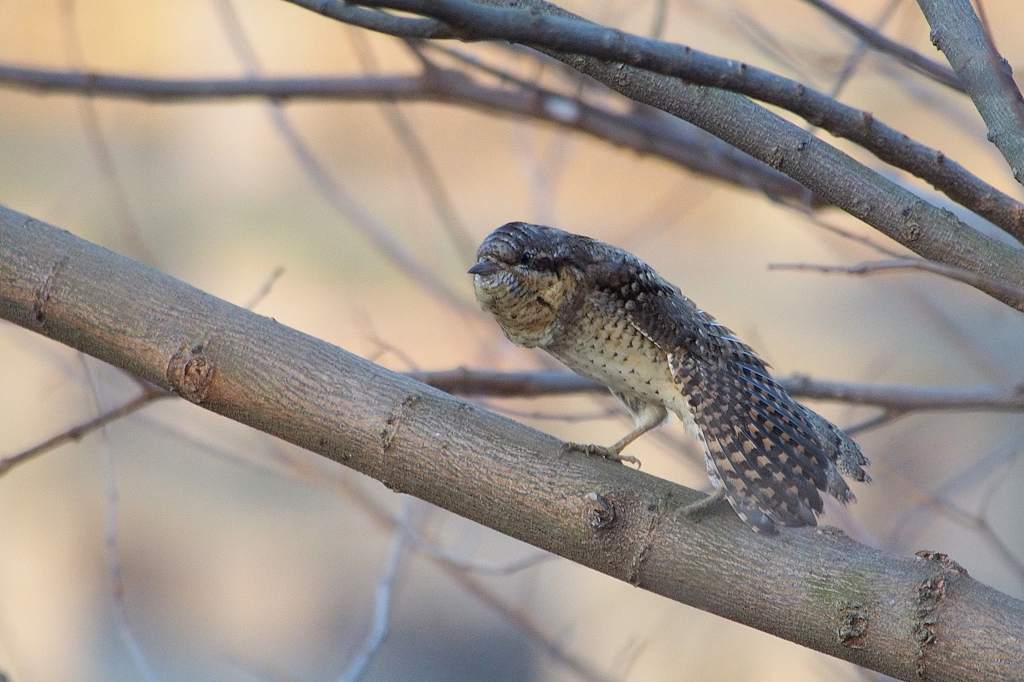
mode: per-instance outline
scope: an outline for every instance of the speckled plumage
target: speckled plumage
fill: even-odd
[[[578,373],[601,382],[624,402],[637,419],[638,429],[616,444],[615,454],[634,438],[660,423],[669,411],[677,415],[704,445],[707,470],[715,488],[723,490],[732,507],[755,531],[774,532],[776,523],[788,526],[814,525],[822,506],[821,492],[827,492],[845,503],[855,499],[841,474],[863,481],[869,480],[862,467],[868,463],[854,442],[829,422],[791,398],[771,376],[765,363],[743,342],[632,254],[597,240],[538,225],[511,222],[493,231],[480,246],[477,265],[473,269],[476,295],[483,308],[492,313],[510,340],[521,345],[542,348]]]

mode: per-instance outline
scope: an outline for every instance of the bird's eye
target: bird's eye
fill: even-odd
[[[521,264],[526,265],[530,265],[535,257],[534,253],[530,251],[524,251],[521,256],[520,260]]]

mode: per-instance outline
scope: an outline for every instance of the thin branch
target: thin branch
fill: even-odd
[[[855,436],[859,434],[886,426],[906,415],[906,411],[887,409],[874,416],[844,427],[843,431],[851,436]]]
[[[466,263],[473,259],[476,245],[460,217],[442,176],[436,167],[425,145],[403,112],[394,103],[382,102],[379,106],[381,112],[396,138],[405,150],[428,197],[438,220],[458,254]],[[350,28],[352,41],[364,72],[368,75],[374,75],[378,70],[369,45],[361,32]],[[423,61],[424,76],[429,79],[433,64]],[[426,58],[414,48],[410,48],[422,61]]]
[[[156,256],[144,240],[124,183],[119,172],[110,143],[104,131],[95,103],[92,98],[84,98],[77,103],[85,136],[113,206],[119,217],[122,238],[132,253],[150,263],[157,264]],[[61,4],[62,25],[67,56],[71,66],[76,69],[83,68],[85,63],[84,50],[76,25],[75,10],[75,0],[64,0]]]
[[[833,98],[837,97],[852,77],[858,66],[863,63],[863,59],[867,52],[869,44],[863,38],[859,38],[854,48],[847,57],[835,81],[828,94]],[[902,0],[889,0],[888,4],[883,8],[875,22],[874,31],[880,31],[893,15]]]
[[[922,559],[899,558],[864,546],[839,533],[789,528],[770,538],[750,532],[735,514],[715,514],[696,524],[678,512],[699,493],[609,461],[562,453],[563,442],[410,380],[302,333],[197,290],[169,276],[21,214],[0,207],[0,317],[122,367],[201,406],[260,429],[380,480],[393,490],[413,495],[524,541],[643,588],[902,679],[1007,679],[1024,667],[1024,603],[975,581],[956,564],[932,554]],[[841,632],[851,610],[870,613],[869,629],[852,644]]]
[[[731,13],[733,22],[743,33],[743,40],[748,41],[766,57],[788,70],[804,82],[810,82],[812,77],[808,70],[807,65],[785,45],[786,39],[780,37],[752,13],[735,8]]]
[[[69,442],[81,440],[87,435],[109,423],[131,414],[156,401],[171,396],[167,392],[155,387],[150,387],[124,405],[85,421],[49,438],[38,444],[16,453],[0,458],[0,475],[7,473],[10,469],[61,445]]]
[[[931,491],[923,491],[918,483],[906,477],[900,465],[894,462],[887,462],[886,472],[906,480],[915,486],[923,499],[928,502],[938,497],[948,498],[958,490],[983,480],[987,476],[994,475],[1000,467],[1005,466],[1024,451],[1021,446],[1021,429],[1015,429],[997,445],[984,454],[975,454],[962,470],[947,477]],[[912,521],[919,505],[903,504],[892,520],[891,534],[901,533],[904,526]]]
[[[374,605],[374,613],[370,629],[364,642],[339,678],[339,682],[357,682],[362,679],[370,663],[388,636],[393,592],[396,584],[399,572],[412,532],[412,498],[403,499],[402,510],[393,539],[388,559],[375,591]]]
[[[281,101],[274,99],[268,101],[267,111],[273,126],[295,160],[320,196],[324,200],[375,246],[379,253],[396,265],[398,270],[440,301],[465,314],[476,315],[477,309],[407,251],[393,235],[392,230],[382,223],[340,183],[334,177],[303,138],[297,127],[289,119]],[[261,69],[256,51],[249,41],[229,0],[218,0],[216,5],[222,26],[239,60],[250,77],[257,76]]]
[[[535,623],[528,612],[509,606],[472,575],[473,571],[469,571],[455,562],[449,561],[443,554],[425,553],[423,557],[433,563],[463,590],[494,611],[504,620],[522,633],[528,641],[582,680],[607,681],[608,677],[593,666],[589,660],[576,657],[548,635]],[[341,485],[348,498],[356,503],[377,525],[390,530],[397,528],[398,520],[370,496],[347,478],[341,479]]]
[[[652,155],[692,171],[747,188],[761,190],[773,198],[822,206],[805,187],[761,162],[699,129],[665,116],[654,117],[635,112],[619,112],[583,102],[575,102],[560,93],[525,82],[515,82],[526,90],[520,91],[484,86],[457,71],[442,69],[414,76],[341,77],[182,79],[168,79],[30,68],[0,64],[0,84],[43,92],[63,92],[174,103],[221,99],[263,97],[276,100],[323,99],[342,101],[424,101],[467,106],[502,115],[521,116],[568,128],[644,155]],[[478,68],[485,70],[489,67],[478,61]]]
[[[279,266],[274,269],[256,292],[245,302],[243,307],[249,310],[253,310],[269,296],[278,280],[285,274],[285,267]]]
[[[955,72],[944,64],[930,59],[918,52],[886,36],[874,28],[863,23],[826,0],[803,0],[809,4],[819,9],[875,50],[892,56],[914,71],[961,93],[965,92]]]
[[[294,4],[332,19],[378,32],[410,38],[432,39],[455,38],[454,33],[441,22],[429,19],[403,17],[352,5],[346,2],[325,2],[321,0],[290,0]]]
[[[911,271],[926,272],[957,281],[979,289],[987,289],[999,293],[1000,298],[1019,310],[1024,310],[1024,289],[1012,286],[1000,281],[990,279],[971,271],[919,258],[898,257],[892,259],[864,262],[850,266],[803,263],[772,263],[767,266],[769,270],[807,271],[861,275]]]
[[[512,575],[546,562],[556,559],[556,555],[539,551],[520,559],[510,561],[502,564],[488,563],[470,560],[456,555],[423,538],[419,534],[414,534],[412,542],[414,547],[417,551],[434,559],[454,569],[479,575],[502,576]]]
[[[877,252],[895,258],[908,258],[905,252],[898,251],[887,246],[874,239],[855,233],[826,221],[813,214],[808,211],[801,211],[804,218],[816,226],[826,231],[852,242],[860,244]]]
[[[1019,387],[1008,389],[989,387],[964,388],[854,383],[822,380],[797,374],[779,379],[780,384],[792,395],[802,398],[871,406],[900,411],[1024,411],[1024,381]],[[525,397],[579,393],[607,393],[607,387],[576,374],[564,371],[507,372],[458,368],[451,370],[407,373],[410,377],[444,391],[465,396]]]
[[[103,443],[105,479],[105,508],[103,533],[104,543],[104,558],[110,583],[111,595],[113,606],[115,629],[141,678],[146,682],[156,682],[158,678],[141,645],[130,626],[124,594],[124,583],[119,542],[119,506],[120,500],[114,454],[107,439],[105,426],[100,427]],[[98,393],[86,356],[78,352],[84,370],[96,411],[101,411]]]
[[[933,491],[924,490],[918,482],[908,477],[899,466],[888,466],[886,473],[902,479],[912,500],[902,506],[900,513],[893,521],[888,535],[893,536],[901,534],[917,512],[927,508],[936,510],[955,523],[978,534],[981,538],[1020,579],[1024,579],[1024,558],[1018,557],[987,520],[987,504],[993,498],[994,492],[1008,477],[999,475],[999,468],[1008,466],[1022,452],[1018,433],[1001,445],[979,458],[962,471],[946,479]],[[952,501],[951,496],[955,489],[975,480],[987,473],[992,483],[982,496],[982,502],[977,512],[971,513]]]
[[[992,29],[983,0],[973,0],[973,4],[976,10],[987,37],[990,42],[994,44],[994,37]]]
[[[998,52],[986,33],[969,0],[917,0],[932,29],[931,38],[934,45],[944,53],[988,127],[988,138],[1004,156],[1018,182],[1024,184],[1024,100],[1013,78],[1011,67]]]
[[[651,25],[649,32],[649,36],[653,38],[660,39],[663,37],[667,21],[668,11],[668,0],[654,0],[654,12],[652,16]]]
[[[519,8],[494,7],[467,0],[362,0],[360,4],[393,8],[446,20],[466,40],[509,40],[562,53],[585,55],[683,79],[692,83],[741,93],[786,109],[840,137],[850,139],[889,163],[925,180],[951,198],[998,225],[1017,238],[1024,239],[1024,205],[975,176],[950,158],[875,119],[870,113],[855,109],[803,84],[764,69],[711,55],[689,47],[630,34],[571,17]],[[537,6],[555,6],[537,0]]]

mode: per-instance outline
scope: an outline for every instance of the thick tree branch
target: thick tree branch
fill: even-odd
[[[680,506],[696,499],[696,492],[610,462],[561,452],[561,442],[195,289],[175,279],[14,211],[0,208],[0,316],[124,368],[203,407],[265,431],[372,476],[393,489],[420,497],[485,525],[651,591],[903,679],[1007,679],[1024,667],[1024,604],[977,582],[943,556],[929,553],[915,560],[896,557],[860,545],[835,530],[789,529],[772,538],[751,533],[730,513],[693,523],[678,514]]]
[[[649,46],[644,39],[586,23],[544,0],[484,0],[480,3],[442,1],[414,4],[424,12],[453,11],[497,11],[501,22],[511,22],[502,29],[471,34],[477,38],[519,35],[524,44],[533,45],[630,98],[681,117],[789,175],[824,199],[840,207],[924,257],[968,270],[1024,288],[1024,251],[983,235],[949,213],[923,200],[826,143],[743,96],[714,88],[690,84],[646,69],[664,70],[682,78],[692,77],[690,51],[664,42]],[[568,19],[566,23],[547,24],[549,31],[538,30],[548,19]],[[484,4],[516,5],[518,11],[489,7]],[[743,73],[741,65],[727,62],[728,71]],[[985,290],[991,296],[1008,303],[996,292]],[[320,0],[317,5],[331,4],[333,0]],[[559,52],[559,48],[571,50],[578,54]],[[464,36],[471,30],[460,24]],[[944,163],[943,157],[935,157],[936,164]],[[644,67],[624,66],[621,61]],[[717,66],[710,73],[720,74]],[[863,121],[870,129],[872,121]]]
[[[464,40],[506,40],[565,53],[590,56],[680,78],[692,83],[732,91],[785,108],[805,118],[809,123],[861,145],[886,162],[922,178],[959,203],[992,221],[1020,240],[1024,240],[1024,205],[977,177],[948,157],[873,118],[870,113],[855,109],[801,83],[757,67],[708,54],[682,45],[642,37],[584,21],[567,14],[559,16],[560,8],[540,0],[361,0],[361,4],[390,7],[444,19]],[[513,4],[533,10],[508,9]]]
[[[46,93],[64,93],[165,102],[181,102],[258,97],[276,100],[399,101],[423,101],[468,106],[488,112],[530,118],[577,131],[638,153],[655,156],[686,169],[743,187],[759,190],[776,199],[821,205],[807,189],[783,174],[705,132],[668,117],[647,115],[643,112],[621,112],[575,100],[549,89],[531,85],[528,90],[493,87],[478,83],[460,71],[438,68],[416,76],[387,75],[356,77],[315,76],[311,77],[172,79],[46,69],[0,64],[0,84]]]
[[[794,375],[778,380],[791,395],[803,398],[879,407],[900,412],[945,410],[1024,411],[1024,385],[1009,389],[987,387],[963,388],[852,383],[815,379],[802,375]],[[578,393],[607,393],[607,387],[577,374],[558,370],[511,372],[458,368],[451,370],[409,372],[408,376],[450,393],[467,396],[526,397]]]
[[[1000,151],[1008,163],[1016,180],[1024,185],[1024,100],[1013,78],[1011,67],[995,48],[973,8],[970,0],[917,0],[932,29],[931,38],[934,45],[944,53],[988,127],[990,140]]]

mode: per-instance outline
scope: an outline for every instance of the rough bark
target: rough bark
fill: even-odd
[[[136,374],[201,406],[311,450],[379,480],[391,489],[414,495],[494,529],[643,588],[838,657],[908,680],[1009,679],[1024,669],[1024,604],[976,581],[943,555],[901,558],[859,544],[832,528],[785,530],[773,538],[752,534],[732,513],[721,513],[695,524],[676,512],[699,493],[611,462],[562,452],[558,440],[369,362],[329,344],[200,291],[176,279],[17,212],[0,207],[0,316]]]
[[[1024,100],[1013,78],[1011,66],[998,52],[986,33],[969,0],[917,0],[931,27],[931,40],[936,47],[943,52],[988,127],[988,138],[1000,151],[1009,165],[1016,180],[1024,185]]]

